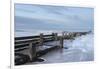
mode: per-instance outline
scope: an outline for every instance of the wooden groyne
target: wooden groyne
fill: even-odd
[[[43,35],[43,33],[39,33],[41,34],[38,36],[33,36],[19,37],[15,37],[15,55],[16,56],[16,54],[21,54],[25,56],[25,55],[29,57],[26,57],[29,59],[27,61],[32,61],[36,59],[37,57],[41,56],[46,53],[56,48],[63,48],[64,46],[63,47],[64,41],[64,39],[74,39],[74,38],[79,36],[88,34],[90,32],[62,32],[62,35],[60,36],[59,37],[57,33],[53,33],[49,35]],[[49,46],[49,45],[45,43],[49,42],[53,42],[54,41],[59,41],[59,43],[57,46],[56,44],[54,45]],[[16,57],[15,58],[15,63],[16,65],[20,62],[16,63],[18,60],[16,60]],[[24,60],[26,61],[26,59]]]
[[[55,48],[58,46],[54,45],[56,46],[53,46],[49,47],[51,46],[47,47],[45,46],[44,48],[43,44],[44,46],[44,43],[52,41],[56,41],[57,39],[57,33],[53,33],[49,35],[43,35],[43,33],[41,33],[40,36],[34,36],[20,37],[16,37],[15,40],[15,54],[18,53],[22,54],[27,55],[29,56],[29,60],[31,61],[35,60],[33,59],[39,56],[41,56],[41,54],[45,54],[43,53],[50,51],[50,50]]]

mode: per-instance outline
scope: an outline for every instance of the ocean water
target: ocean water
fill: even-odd
[[[94,59],[94,37],[93,33],[91,33],[89,34],[78,37],[74,40],[73,41],[69,40],[64,40],[64,48],[55,50],[52,51],[43,56],[39,57],[42,58],[46,61],[40,62],[34,62],[30,64],[38,64],[53,63],[59,63],[72,62],[76,62],[89,61],[93,61]],[[67,46],[67,50],[66,48]]]
[[[71,46],[70,45],[68,51],[73,54],[72,55],[76,55],[76,56],[73,57],[79,60],[79,61],[93,61],[94,60],[94,36],[93,33],[81,36],[83,36],[77,38],[72,42]],[[67,46],[67,44],[65,43],[65,46]],[[73,53],[77,52],[76,54]],[[70,54],[69,54],[70,55]],[[78,56],[77,55],[78,55]],[[74,60],[73,61],[74,61]]]
[[[94,17],[93,13],[94,15],[94,10],[93,8],[77,7],[61,6],[56,6],[44,5],[40,5],[24,4],[16,4],[15,2],[15,15],[14,17],[15,21],[14,19],[15,25],[15,37],[27,36],[38,35],[41,33],[47,34],[51,34],[53,32],[61,33],[63,31],[76,32],[80,32],[81,30],[81,32],[93,30],[94,22]]]

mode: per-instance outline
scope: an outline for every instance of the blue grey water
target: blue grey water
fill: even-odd
[[[16,2],[15,7],[15,16],[14,14],[15,20],[14,19],[15,23],[15,37],[18,36],[18,37],[21,36],[37,35],[39,35],[39,33],[43,33],[48,34],[52,32],[56,32],[69,31],[71,32],[76,31],[88,31],[93,30],[94,20],[93,22],[94,18],[94,10],[93,8],[77,7],[61,6],[56,6],[44,5],[28,4],[17,4]]]
[[[56,49],[52,51],[51,51],[44,55],[39,58],[42,58],[46,61],[40,62],[36,61],[38,62],[26,63],[29,64],[41,64],[54,63],[58,63],[73,62],[78,62],[89,61],[93,61],[94,59],[94,46],[93,45],[94,41],[93,36],[94,38],[93,33],[89,33],[91,34],[84,35],[80,37],[76,37],[75,40],[71,41],[73,40],[64,40],[64,48]],[[55,42],[50,44],[54,44],[54,45],[59,43],[60,42]],[[67,50],[66,48],[67,46]]]

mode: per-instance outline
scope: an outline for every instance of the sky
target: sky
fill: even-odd
[[[88,31],[93,30],[94,20],[94,9],[92,8],[78,7],[62,6],[58,6],[46,5],[30,4],[20,4],[16,3],[15,6],[15,32],[31,32],[36,31],[34,32],[39,31]]]

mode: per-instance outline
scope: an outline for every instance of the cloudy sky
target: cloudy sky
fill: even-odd
[[[94,15],[93,17],[94,9],[92,8],[87,8],[77,7],[61,6],[55,6],[43,5],[23,4],[15,4],[15,31],[20,31],[20,32],[24,31],[39,30],[49,31],[53,30],[60,31],[84,31],[93,30],[93,23]]]

